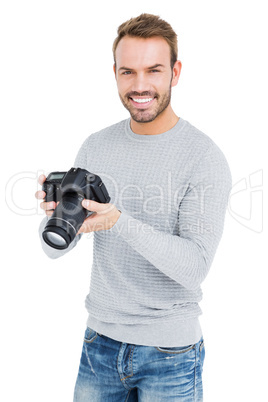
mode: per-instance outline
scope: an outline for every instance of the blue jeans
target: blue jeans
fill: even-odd
[[[74,402],[132,402],[136,401],[147,402],[173,401],[194,402],[203,402],[202,372],[205,353],[204,342],[202,338],[198,343],[182,347],[167,348],[136,345],[118,342],[87,328],[85,335],[80,365],[74,393]]]

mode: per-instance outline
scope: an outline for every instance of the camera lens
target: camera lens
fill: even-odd
[[[83,198],[75,194],[68,193],[63,196],[62,200],[56,208],[52,216],[48,221],[43,232],[43,238],[46,243],[53,248],[61,250],[67,248],[74,239],[77,233],[84,221],[87,215],[87,211],[82,207],[81,202]]]
[[[64,249],[68,247],[71,242],[75,237],[77,230],[66,220],[60,217],[56,216],[54,211],[55,216],[53,216],[48,222],[43,232],[43,238],[46,243],[50,246],[57,249]]]
[[[67,248],[67,245],[65,239],[58,234],[56,233],[47,231],[45,235],[47,243],[48,243],[54,246],[54,247],[56,246],[61,249]]]

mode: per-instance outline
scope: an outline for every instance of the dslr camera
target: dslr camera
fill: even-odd
[[[49,174],[45,182],[43,183],[42,190],[46,192],[45,202],[54,201],[59,203],[47,223],[42,234],[44,241],[50,246],[56,249],[66,249],[74,239],[85,219],[94,213],[85,209],[81,204],[84,199],[88,199],[102,203],[108,203],[110,198],[106,188],[100,177],[81,168],[72,168],[67,172],[53,172]]]

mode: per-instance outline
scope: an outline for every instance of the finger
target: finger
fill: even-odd
[[[90,211],[99,212],[99,213],[102,212],[106,213],[110,211],[114,208],[114,206],[113,204],[105,203],[99,203],[95,201],[91,200],[84,199],[82,202],[82,206],[86,209]]]
[[[83,224],[78,231],[76,235],[78,235],[82,233],[84,233],[84,231]]]
[[[47,210],[45,211],[47,216],[50,217],[53,215],[54,211],[54,209],[50,209],[52,210]],[[57,206],[59,203],[58,201]]]
[[[43,174],[41,175],[40,175],[38,179],[38,183],[41,185],[45,182],[46,178],[47,177]]]
[[[38,199],[44,199],[46,195],[47,194],[43,191],[38,191],[35,193],[35,197]]]
[[[77,233],[77,235],[82,233],[86,233],[88,228],[88,227],[85,222],[87,221],[85,221],[81,226]]]
[[[51,217],[53,215],[54,211],[52,210],[50,211],[46,211],[46,215],[49,217]]]
[[[83,233],[89,233],[93,231],[95,231],[95,230],[97,223],[97,222],[94,224],[90,223],[89,225],[89,222],[85,222],[80,228],[78,232],[77,231],[77,235]]]
[[[40,205],[41,209],[45,210],[46,211],[50,211],[55,209],[57,204],[53,201],[49,202],[42,202]]]

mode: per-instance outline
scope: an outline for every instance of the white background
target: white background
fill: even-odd
[[[70,254],[58,260],[50,260],[42,253],[37,232],[42,213],[33,195],[37,189],[36,179],[40,172],[70,169],[81,143],[91,133],[129,116],[121,105],[112,71],[112,43],[120,23],[143,12],[157,14],[171,23],[178,35],[179,55],[183,67],[178,86],[173,91],[172,105],[176,113],[207,134],[220,146],[229,161],[234,184],[226,219],[225,231],[211,270],[202,287],[204,292],[202,324],[206,345],[206,357],[204,369],[204,402],[262,401],[267,400],[267,257],[267,232],[265,203],[267,187],[267,99],[267,41],[268,33],[265,1],[170,1],[63,1],[11,1],[2,2],[0,12],[1,96],[1,278],[0,282],[1,330],[0,356],[1,378],[0,400],[6,402],[24,400],[28,402],[71,402],[79,363],[87,315],[83,304],[89,288],[92,254],[92,236],[83,239]]]

